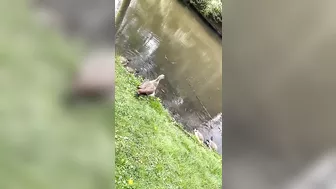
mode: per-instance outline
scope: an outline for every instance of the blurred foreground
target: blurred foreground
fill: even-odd
[[[273,1],[259,0],[257,1],[230,1],[225,4],[223,12],[224,37],[223,44],[223,80],[225,90],[223,100],[224,114],[226,118],[223,128],[223,153],[224,189],[248,189],[252,188],[265,189],[335,189],[330,183],[336,181],[335,168],[335,159],[326,164],[322,161],[320,165],[315,163],[333,151],[336,146],[336,97],[336,63],[336,38],[335,1],[324,0],[318,1],[289,0],[281,1]]]
[[[79,1],[71,0],[63,1],[57,0],[48,2],[50,8],[55,8],[54,12],[63,16],[59,21],[73,28],[63,30],[62,34],[56,29],[62,29],[52,22],[58,20],[41,13],[35,4],[32,8],[25,0],[0,0],[0,23],[2,24],[0,32],[0,84],[1,88],[0,99],[0,149],[1,153],[0,162],[0,188],[9,189],[46,189],[75,188],[84,189],[113,188],[114,182],[114,116],[113,103],[105,103],[79,104],[73,107],[66,103],[64,96],[69,93],[72,81],[87,53],[99,48],[110,49],[113,58],[113,48],[108,46],[109,42],[101,38],[109,35],[114,38],[113,28],[100,22],[111,20],[110,26],[114,26],[113,2],[104,1]],[[89,13],[102,16],[94,21]],[[99,11],[104,9],[111,4],[110,12]],[[101,27],[107,27],[109,32]],[[61,13],[62,8],[67,11]],[[90,23],[97,24],[92,27]],[[78,20],[80,18],[89,21]],[[52,4],[57,2],[57,6]],[[108,61],[114,63],[114,60]]]

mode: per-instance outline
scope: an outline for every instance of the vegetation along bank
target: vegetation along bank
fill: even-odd
[[[179,0],[190,7],[200,15],[221,37],[222,35],[222,0]]]
[[[140,84],[142,79],[136,77],[128,72],[121,64],[120,57],[116,56],[115,120],[116,126],[115,130],[116,144],[116,188],[154,188],[158,189],[177,188],[221,188],[222,180],[221,156],[198,142],[194,135],[187,134],[179,124],[174,121],[168,112],[162,105],[159,99],[154,97],[135,97],[136,87]]]

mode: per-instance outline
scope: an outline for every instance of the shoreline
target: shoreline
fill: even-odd
[[[115,96],[115,117],[116,161],[115,159],[116,169],[115,186],[119,188],[128,188],[132,187],[143,188],[166,188],[174,186],[181,188],[222,188],[222,158],[217,152],[211,151],[204,146],[199,144],[195,136],[184,130],[182,125],[176,122],[172,116],[164,107],[159,98],[135,98],[136,86],[140,84],[142,79],[130,74],[121,64],[120,56],[115,54],[115,71],[116,75]],[[120,17],[120,11],[116,14]]]
[[[221,164],[222,160],[221,156],[216,152],[205,147],[205,145],[199,143],[194,135],[184,130],[181,124],[177,123],[165,108],[159,98],[143,97],[135,98],[136,87],[141,83],[142,79],[131,74],[121,65],[120,56],[116,55],[115,123],[116,153],[116,186],[121,188],[128,187],[127,180],[131,179],[138,188],[165,188],[174,186],[184,188],[201,188],[205,186],[208,188],[220,188],[222,185],[222,168]]]
[[[196,5],[190,2],[190,0],[178,0],[178,2],[182,4],[182,5],[186,7],[199,16],[200,19],[206,24],[221,38],[222,38],[222,22],[219,23],[214,20],[213,19],[206,16],[202,13]]]

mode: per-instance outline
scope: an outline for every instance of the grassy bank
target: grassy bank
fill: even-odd
[[[25,0],[0,0],[0,21],[1,25],[0,36],[0,85],[1,89],[0,98],[0,150],[1,154],[0,161],[0,188],[13,189],[58,189],[62,188],[81,189],[102,189],[113,188],[114,160],[113,153],[114,137],[112,129],[114,109],[112,104],[105,108],[96,106],[76,108],[77,107],[68,108],[64,105],[62,96],[69,84],[73,71],[81,61],[83,47],[79,45],[71,44],[56,32],[45,28],[34,22],[32,13],[27,7]]]
[[[127,72],[121,65],[118,56],[116,59],[116,91],[115,95],[116,149],[116,188],[167,189],[173,188],[192,189],[201,189],[206,188],[217,189],[221,188],[221,158],[218,154],[207,149],[200,145],[195,139],[184,132],[171,118],[169,114],[163,107],[157,98],[136,98],[134,95],[136,90],[136,86],[140,84],[140,80]]]
[[[202,14],[206,17],[208,17],[214,20],[215,22],[220,23],[222,22],[222,0],[189,0],[189,3],[193,4],[200,12]]]

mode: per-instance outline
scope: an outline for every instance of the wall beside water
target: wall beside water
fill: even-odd
[[[214,17],[211,13],[207,15],[203,13],[204,5],[204,3],[200,3],[203,1],[184,0],[178,0],[181,2],[192,9],[194,11],[212,28],[216,31],[218,35],[222,36],[222,16],[220,16],[220,19],[214,19]]]

